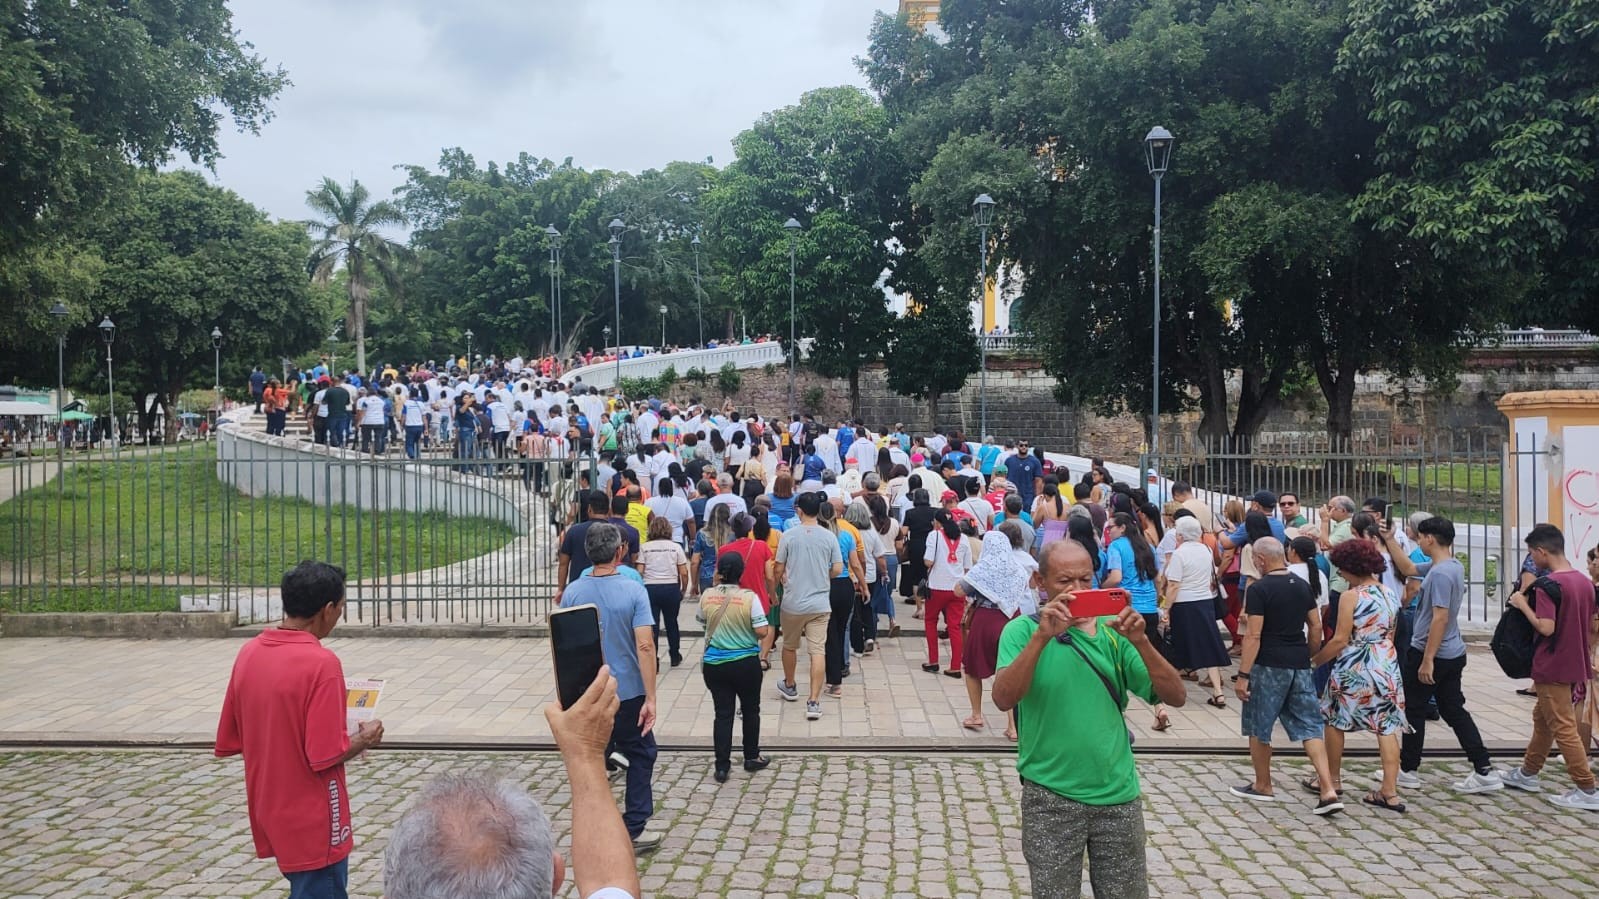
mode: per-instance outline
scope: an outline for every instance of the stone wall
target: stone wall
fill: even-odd
[[[1421,378],[1399,379],[1383,374],[1366,375],[1358,380],[1354,409],[1355,437],[1367,440],[1406,440],[1449,434],[1491,447],[1503,438],[1506,423],[1494,404],[1505,393],[1534,390],[1599,388],[1599,363],[1578,353],[1530,359],[1527,355],[1480,354],[1449,390],[1438,389]],[[1134,415],[1100,416],[1060,404],[1054,396],[1054,381],[1030,360],[1014,357],[991,358],[988,376],[988,430],[1000,439],[1024,437],[1047,448],[1079,455],[1129,460],[1137,456],[1144,441],[1144,426]],[[911,431],[927,431],[932,425],[927,403],[898,395],[888,388],[884,370],[879,365],[861,374],[861,413],[869,424],[882,426],[902,421]],[[1326,404],[1314,388],[1309,395],[1291,399],[1268,417],[1259,437],[1266,443],[1325,437]],[[848,382],[801,371],[794,392],[801,409],[833,421],[849,414]],[[741,407],[769,414],[788,408],[787,370],[779,367],[743,371],[741,390],[732,398]],[[943,429],[960,428],[973,438],[979,434],[981,377],[974,374],[960,392],[940,398],[937,422]],[[680,402],[699,400],[719,405],[723,398],[712,375],[704,385],[681,381],[670,395]],[[1163,437],[1196,434],[1200,415],[1196,410],[1163,417]]]

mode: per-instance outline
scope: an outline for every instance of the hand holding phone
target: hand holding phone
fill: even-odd
[[[592,603],[554,611],[549,618],[558,698],[562,709],[570,709],[597,678],[604,664],[598,608]]]

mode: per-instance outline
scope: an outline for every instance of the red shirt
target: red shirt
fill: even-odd
[[[225,696],[214,751],[219,758],[243,753],[249,818],[258,858],[276,857],[281,871],[288,873],[315,870],[332,865],[350,856],[353,840],[343,756],[348,752],[345,679],[339,659],[309,632],[270,628],[243,646],[237,656]]]
[[[1584,571],[1568,569],[1548,575],[1561,587],[1562,599],[1558,611],[1543,590],[1533,590],[1532,595],[1535,614],[1540,618],[1554,620],[1556,624],[1554,635],[1537,641],[1532,664],[1532,679],[1535,684],[1574,684],[1588,681],[1591,652],[1589,626],[1595,614],[1595,588]]]
[[[770,603],[767,593],[766,566],[774,557],[768,545],[764,542],[750,537],[740,540],[734,540],[724,546],[722,551],[728,551],[742,556],[745,561],[745,567],[738,586],[754,592],[761,601],[763,609],[770,610]]]

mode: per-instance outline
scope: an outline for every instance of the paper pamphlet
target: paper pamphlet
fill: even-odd
[[[347,697],[347,727],[350,734],[355,734],[360,723],[376,719],[376,711],[385,681],[377,679],[363,679],[346,677]]]

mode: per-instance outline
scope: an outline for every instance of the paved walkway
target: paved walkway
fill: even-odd
[[[213,739],[223,691],[242,639],[150,641],[103,639],[38,638],[0,640],[0,740],[208,741]],[[341,658],[347,675],[387,680],[380,710],[390,740],[432,744],[548,744],[549,737],[541,708],[554,698],[548,639],[340,638],[336,634],[327,643]],[[842,699],[823,699],[824,717],[816,722],[805,721],[803,703],[780,702],[773,687],[779,672],[769,672],[762,704],[763,741],[774,747],[1004,747],[1004,718],[984,696],[988,730],[975,734],[959,726],[969,707],[961,681],[920,671],[926,645],[920,636],[886,640],[878,654],[856,659]],[[1141,748],[1240,749],[1238,700],[1229,693],[1228,709],[1204,705],[1205,691],[1191,684],[1187,706],[1171,711],[1173,728],[1161,734],[1149,729],[1153,716],[1136,700],[1128,716]],[[1516,684],[1504,678],[1486,652],[1473,651],[1465,682],[1472,709],[1490,749],[1519,752],[1528,731],[1532,699],[1515,695]],[[665,670],[659,685],[660,740],[672,745],[709,746],[713,709],[699,671],[700,639],[685,639],[683,667]],[[1441,723],[1429,736],[1433,749],[1454,750],[1453,737]],[[1357,747],[1374,746],[1372,739],[1357,734],[1350,742]]]
[[[668,753],[656,767],[656,825],[668,833],[659,851],[638,860],[647,897],[755,899],[790,896],[1009,899],[1032,891],[1019,841],[1018,784],[1010,759],[998,757],[792,754],[776,756],[773,769],[715,785],[707,757]],[[1152,895],[1212,899],[1311,896],[1450,897],[1488,895],[1562,899],[1599,893],[1591,861],[1599,851],[1594,815],[1555,808],[1544,797],[1512,792],[1460,798],[1434,785],[1409,793],[1410,814],[1400,816],[1359,805],[1332,819],[1315,818],[1304,793],[1270,805],[1229,799],[1224,790],[1245,777],[1246,761],[1165,758],[1141,761]],[[281,897],[285,884],[271,862],[254,859],[245,815],[242,764],[193,751],[1,754],[0,893],[11,897]],[[544,754],[423,753],[379,750],[351,766],[350,781],[356,841],[350,872],[350,895],[367,899],[382,891],[382,853],[393,823],[422,784],[443,771],[494,770],[525,786],[550,812],[560,851],[569,854],[570,806],[559,761]],[[1350,778],[1365,778],[1370,761],[1351,765]]]

